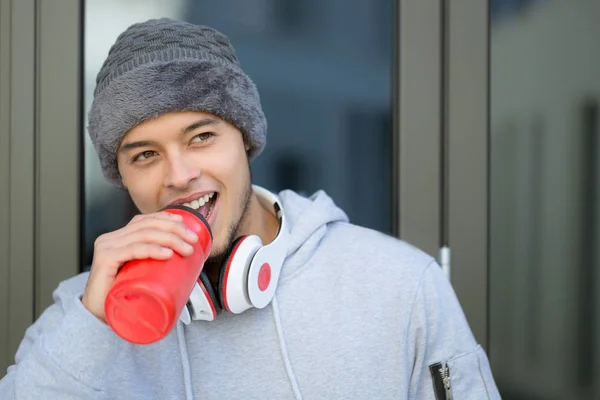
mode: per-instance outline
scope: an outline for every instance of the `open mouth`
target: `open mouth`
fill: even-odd
[[[194,200],[181,204],[184,206],[189,207],[199,212],[206,220],[210,217],[216,203],[218,195],[215,191],[204,195]]]

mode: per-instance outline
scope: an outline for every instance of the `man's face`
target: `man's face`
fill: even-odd
[[[118,154],[118,167],[124,183],[138,209],[143,213],[153,213],[168,205],[185,204],[196,209],[206,217],[211,227],[214,239],[211,258],[220,258],[235,237],[249,204],[252,192],[250,169],[246,152],[247,148],[240,131],[232,125],[213,115],[201,112],[182,112],[166,114],[138,125],[126,134],[121,143]]]

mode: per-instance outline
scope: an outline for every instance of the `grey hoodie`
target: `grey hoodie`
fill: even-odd
[[[120,340],[108,326],[91,315],[80,302],[87,278],[87,272],[62,282],[54,293],[54,302],[27,331],[16,355],[16,362],[0,382],[0,400],[138,399],[149,400],[186,399],[422,399],[439,400],[446,398],[483,400],[500,398],[485,354],[475,341],[452,288],[433,258],[403,242],[375,231],[350,224],[344,214],[322,190],[308,199],[288,190],[280,193],[291,232],[288,257],[283,268],[275,300],[264,309],[251,309],[240,315],[224,313],[214,322],[196,321],[189,325],[180,324],[163,340],[145,347]],[[443,370],[450,388],[445,398]]]

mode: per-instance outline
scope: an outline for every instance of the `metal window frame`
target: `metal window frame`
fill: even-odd
[[[0,328],[0,366],[3,372],[14,359],[14,355],[25,330],[33,321],[34,309],[34,252],[35,240],[34,236],[35,160],[34,152],[35,132],[35,96],[35,0],[1,0],[0,5],[0,247]]]
[[[80,182],[82,150],[81,136],[82,100],[81,86],[82,64],[82,0],[65,0],[58,2],[35,0],[0,0],[0,328],[0,377],[4,375],[7,367],[14,363],[14,356],[27,328],[53,302],[52,294],[59,282],[79,272],[80,226]]]
[[[436,257],[440,247],[441,227],[441,173],[442,169],[441,154],[442,110],[442,4],[439,0],[431,1],[398,0],[396,3],[395,40],[394,100],[395,163],[394,173],[396,214],[395,235]]]
[[[395,97],[395,171],[396,197],[395,232],[400,238],[414,244],[436,258],[444,245],[451,249],[450,279],[477,341],[487,350],[489,341],[488,324],[488,264],[489,104],[489,2],[476,0],[460,1],[441,0],[427,1],[398,0],[396,12]]]
[[[52,303],[52,293],[61,281],[79,273],[81,256],[81,198],[83,146],[83,88],[83,0],[44,1],[37,0],[37,116],[37,144],[36,159],[37,163],[36,232],[35,314],[36,318]]]
[[[476,338],[487,351],[489,344],[488,313],[489,303],[488,251],[489,245],[489,26],[489,2],[478,0],[446,1],[446,41],[448,48],[446,61],[447,91],[447,115],[446,119],[447,141],[447,167],[444,171],[447,184],[447,218],[448,240],[452,253],[452,264],[451,281]]]

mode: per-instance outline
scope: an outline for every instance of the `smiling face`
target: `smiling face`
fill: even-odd
[[[213,115],[201,112],[180,112],[166,114],[138,125],[125,135],[118,151],[118,165],[122,180],[138,209],[143,213],[153,213],[171,204],[184,204],[195,208],[207,218],[213,232],[214,242],[210,258],[219,258],[228,248],[231,242],[238,234],[241,226],[247,217],[252,195],[250,167],[246,151],[248,147],[240,131],[232,125]]]

